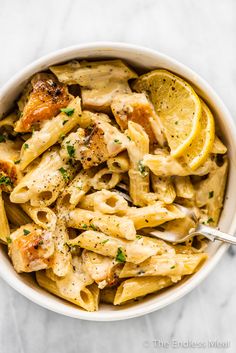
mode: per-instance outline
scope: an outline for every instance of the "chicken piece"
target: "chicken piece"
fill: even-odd
[[[31,83],[27,87],[23,95],[18,103],[19,109],[22,110],[22,114],[20,118],[17,122],[15,128],[15,132],[27,132],[31,131],[34,126],[45,120],[50,119],[55,116],[59,113],[61,108],[65,108],[68,104],[71,99],[71,97],[66,86],[58,81],[56,77],[52,74],[43,73],[39,73],[32,77]]]
[[[84,108],[88,109],[92,109],[103,112],[109,112],[111,103],[116,94],[123,93],[132,93],[128,83],[129,79],[137,78],[137,74],[132,70],[123,62],[120,60],[106,60],[108,61],[88,62],[85,61],[81,62],[73,61],[64,65],[54,66],[50,67],[50,70],[58,77],[59,81],[70,85],[75,84],[79,84],[81,87],[82,103]]]
[[[110,286],[114,285],[118,282],[119,274],[123,266],[123,264],[118,263],[116,260],[109,257],[106,257],[88,250],[83,250],[82,257],[83,267],[84,269],[98,285],[99,288],[101,289],[108,285]]]
[[[151,104],[144,93],[133,93],[129,94],[120,94],[115,96],[112,102],[111,107],[112,111],[117,123],[124,132],[128,127],[128,121],[130,120],[141,125],[149,137],[150,143],[153,144],[158,142],[160,146],[164,145],[166,140],[165,139],[162,128],[161,123]]]
[[[64,158],[65,154],[65,151],[67,151],[69,155],[75,159],[80,161],[84,169],[88,169],[94,166],[96,166],[104,162],[109,158],[114,156],[118,154],[126,148],[126,145],[129,140],[125,135],[121,133],[118,129],[107,122],[102,120],[95,122],[84,129],[79,128],[75,133],[71,133],[69,136],[64,139],[62,146],[62,154]],[[71,151],[73,151],[73,157],[71,152]]]
[[[29,224],[22,226],[13,233],[11,234],[10,238],[9,251],[9,255],[11,258],[15,269],[18,273],[25,272],[29,272],[41,270],[49,267],[51,258],[54,252],[54,243],[52,233],[39,227],[34,224]]]
[[[21,173],[19,169],[19,165],[18,165],[22,141],[18,140],[13,141],[7,140],[0,143],[0,189],[6,192],[10,192],[13,188],[18,182],[21,177]]]

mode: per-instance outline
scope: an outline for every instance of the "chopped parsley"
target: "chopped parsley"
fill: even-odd
[[[107,239],[101,242],[102,245],[106,244],[109,240],[110,239]]]
[[[75,155],[75,150],[74,146],[70,145],[67,145],[67,150],[68,154],[72,159]]]
[[[62,124],[65,125],[68,121],[69,120],[64,120]]]
[[[62,166],[59,170],[63,177],[65,181],[68,181],[69,179],[69,177],[67,172]]]
[[[6,137],[4,135],[0,134],[0,143],[5,142],[6,142]]]
[[[209,199],[213,198],[214,194],[214,191],[210,191],[209,194]]]
[[[95,231],[97,231],[97,227],[93,224],[91,222],[90,227],[90,228],[94,230]]]
[[[128,135],[127,137],[130,142],[131,140],[131,139]]]
[[[174,269],[175,267],[175,265],[174,265],[170,267],[170,269]]]
[[[0,185],[4,184],[4,185],[8,186],[12,186],[13,184],[13,183],[10,177],[6,176],[1,176],[0,179]]]
[[[123,253],[122,248],[119,247],[117,253],[116,257],[116,261],[121,262],[125,262],[126,260],[125,254]]]
[[[74,109],[72,108],[61,108],[61,110],[60,108],[61,112],[65,113],[67,116],[72,116],[74,112]]]
[[[30,233],[30,231],[26,229],[23,229],[24,236],[25,235],[31,234]]]
[[[14,161],[14,164],[19,164],[21,161],[21,159]]]
[[[38,244],[39,245],[43,245],[44,241],[43,243],[43,240],[40,240]]]
[[[137,234],[136,239],[141,239],[143,237],[140,235],[138,235]]]
[[[138,164],[138,169],[140,173],[143,177],[146,177],[148,174],[148,169],[144,166],[143,161],[139,161]]]
[[[207,223],[209,223],[214,222],[213,218],[209,217],[211,218],[208,218]]]
[[[11,244],[12,243],[12,239],[9,237],[7,237],[6,240],[8,244]]]
[[[87,229],[89,227],[85,224],[83,224],[82,227],[83,229]]]
[[[29,145],[26,143],[25,142],[23,146],[25,150],[29,148]]]
[[[114,139],[114,142],[117,144],[122,144],[120,140],[116,139]]]

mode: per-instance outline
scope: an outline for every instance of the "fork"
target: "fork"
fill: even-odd
[[[175,203],[174,204],[175,206],[195,223],[195,226],[190,229],[189,233],[184,235],[174,231],[159,230],[154,228],[145,228],[142,232],[151,236],[156,237],[169,242],[177,243],[181,243],[186,241],[190,238],[198,235],[202,235],[211,241],[217,240],[235,245],[236,245],[236,237],[227,233],[221,231],[221,230],[204,225],[199,223],[196,215],[193,209],[190,209]],[[126,185],[120,182],[117,186],[123,191],[115,189],[111,190],[118,193],[125,198],[128,202],[132,204],[132,201],[130,197],[127,193],[128,189]]]

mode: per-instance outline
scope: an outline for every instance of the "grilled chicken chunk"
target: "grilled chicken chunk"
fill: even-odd
[[[120,133],[118,129],[107,122],[102,120],[98,120],[100,121],[93,122],[93,124],[88,127],[84,129],[79,128],[75,133],[71,133],[69,136],[64,139],[62,146],[63,153],[63,157],[65,157],[65,151],[68,151],[69,155],[72,150],[73,152],[73,158],[80,161],[84,169],[88,169],[94,166],[96,166],[104,162],[109,158],[114,156],[118,154],[126,148],[126,144],[128,139],[124,134]]]
[[[151,144],[159,142],[159,145],[163,146],[165,142],[165,138],[162,131],[161,123],[153,108],[151,104],[148,100],[144,93],[131,93],[129,94],[124,94],[116,95],[112,102],[111,107],[113,113],[116,120],[122,131],[126,130],[128,127],[128,121],[130,120],[141,125],[145,130],[148,135]]]
[[[13,233],[11,234],[10,238],[9,251],[9,255],[11,258],[15,269],[18,273],[23,272],[30,272],[45,269],[49,267],[51,258],[54,252],[54,244],[51,232],[42,229],[34,224],[29,224],[22,226]]]
[[[17,122],[15,128],[15,132],[27,132],[31,131],[34,126],[45,120],[50,119],[59,113],[61,108],[65,108],[68,104],[71,98],[71,97],[66,86],[58,81],[56,77],[52,74],[42,73],[37,73],[32,79],[26,90],[18,103],[19,108],[22,114],[20,118]]]

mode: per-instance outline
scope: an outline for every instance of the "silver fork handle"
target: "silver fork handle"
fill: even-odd
[[[212,241],[217,240],[218,240],[235,245],[236,245],[236,237],[223,232],[217,229],[202,225],[199,225],[196,230],[192,233],[193,235],[197,234],[201,234]]]

